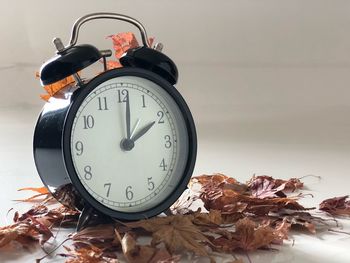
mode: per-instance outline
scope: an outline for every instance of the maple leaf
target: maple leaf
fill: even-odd
[[[48,189],[44,186],[45,187],[36,187],[38,188],[33,187],[29,187],[18,189],[18,191],[33,191],[44,195],[45,194],[49,194],[49,193]]]
[[[286,186],[286,183],[280,184],[278,187],[275,183],[274,180],[271,180],[264,177],[257,177],[252,181],[250,182],[249,187],[251,191],[251,195],[254,197],[261,198],[261,199],[275,197],[286,197],[286,196],[283,192]],[[271,178],[273,177],[268,177]]]
[[[318,209],[326,212],[334,216],[350,216],[350,200],[346,200],[350,197],[347,194],[346,196],[336,197],[328,199],[325,200],[321,202]]]
[[[254,175],[247,184],[249,188],[252,196],[261,198],[276,197],[286,197],[286,193],[294,192],[294,191],[303,187],[303,183],[297,178],[292,178],[288,180],[278,179],[274,179],[273,177],[264,175],[260,176],[256,176]]]
[[[32,187],[28,187],[24,188],[18,189],[18,191],[33,191],[38,193],[28,198],[24,199],[15,200],[15,201],[28,202],[47,202],[52,200],[53,198],[53,197],[46,187],[40,187],[36,188]]]
[[[193,212],[191,208],[195,201],[199,200],[199,196],[189,188],[187,189],[186,189],[175,203],[169,208],[172,214],[187,214]]]
[[[138,245],[134,236],[132,233],[128,232],[124,234],[122,239],[120,235],[116,230],[116,234],[122,246],[123,253],[128,263],[142,263],[159,262],[168,261],[175,262],[172,256],[167,250],[163,249],[159,249],[151,246],[145,245]]]
[[[8,244],[13,241],[17,240],[20,236],[24,236],[28,234],[32,226],[27,222],[20,222],[4,227],[0,227],[0,247],[2,247]]]
[[[39,222],[33,218],[31,218],[24,221],[17,222],[11,225],[3,227],[0,227],[0,248],[14,241],[21,243],[25,247],[33,241],[38,241],[41,245],[45,243],[49,238],[53,236],[51,231],[44,225]]]
[[[92,246],[97,247],[101,249],[106,250],[116,249],[120,244],[119,240],[115,237],[115,229],[114,225],[110,224],[100,224],[102,225],[90,226],[85,228],[80,231],[75,233],[70,236],[73,241],[73,245],[77,248],[88,246]]]
[[[202,242],[208,242],[208,239],[201,233],[200,229],[193,224],[191,216],[181,215],[173,215],[175,216],[162,217],[154,218],[146,220],[142,220],[137,222],[127,223],[126,225],[132,228],[142,228],[147,231],[152,233],[152,240],[151,245],[154,246],[158,245],[160,243],[164,243],[168,251],[171,253],[182,251],[184,250],[191,251],[198,255],[205,256],[209,256]]]
[[[110,69],[122,67],[122,66],[119,61],[119,60],[126,51],[131,48],[135,48],[139,46],[139,44],[133,32],[124,32],[113,35],[108,36],[106,37],[112,39],[113,44],[113,48],[115,52],[115,57],[118,61],[111,60],[107,61],[107,69],[110,70]],[[155,38],[149,38],[149,45],[152,46],[154,39]]]
[[[328,228],[329,226],[328,222],[326,221],[330,221],[334,222],[334,220],[325,219],[321,217],[318,217],[313,215],[308,212],[302,211],[298,211],[300,212],[284,213],[274,214],[269,216],[265,218],[256,218],[256,220],[263,221],[271,221],[270,225],[276,228],[278,228],[278,226],[284,222],[288,223],[292,228],[297,229],[305,229],[309,232],[313,234],[316,234],[316,228]]]
[[[242,259],[236,259],[233,261],[227,263],[244,263]]]
[[[46,89],[47,94],[44,94],[40,95],[41,98],[46,101],[50,101],[48,100],[55,95],[59,94],[60,91],[68,87],[74,83],[75,83],[74,77],[73,76],[69,76],[65,78],[54,83],[44,86],[45,91]],[[38,78],[40,78],[40,76],[38,72],[36,74],[37,79]]]
[[[252,213],[258,215],[264,215],[270,212],[277,212],[283,209],[300,210],[308,210],[305,208],[296,201],[296,198],[274,198],[262,199],[253,197],[246,195],[240,194],[234,191],[230,190],[223,190],[218,188],[212,190],[208,192],[202,192],[200,197],[204,204],[204,207],[208,210],[212,209],[219,210],[224,214]]]
[[[29,218],[35,218],[39,222],[47,227],[51,227],[57,225],[63,225],[72,223],[77,222],[80,212],[74,209],[69,208],[61,205],[57,207],[50,209],[44,205],[40,204],[34,206],[29,210],[21,215],[19,215],[17,211],[14,216],[14,222],[24,221]]]
[[[192,220],[193,224],[197,225],[206,226],[214,226],[214,227],[224,223],[224,221],[222,217],[221,211],[217,210],[210,210],[209,213],[205,213],[197,212],[193,214],[193,218]]]
[[[239,220],[236,224],[236,234],[240,242],[238,246],[244,250],[249,251],[257,250],[259,248],[265,247],[270,244],[277,239],[280,239],[280,236],[275,234],[275,230],[268,226],[258,226],[256,229],[256,224],[251,219],[246,218]]]
[[[118,263],[119,261],[117,260],[115,255],[111,255],[107,256],[105,254],[100,248],[90,245],[90,246],[73,250],[65,246],[63,247],[66,249],[68,253],[64,254],[58,254],[61,256],[69,258],[64,262],[69,263]]]
[[[224,235],[216,238],[210,236],[209,238],[212,244],[212,248],[217,251],[224,252],[232,252],[238,249],[241,249],[245,251],[252,251],[256,250],[260,248],[265,248],[274,243],[281,243],[282,240],[286,238],[284,234],[284,226],[280,228],[276,229],[272,228],[267,224],[261,225],[257,224],[249,218],[243,218],[235,223],[235,231],[233,232],[226,231]],[[279,233],[282,231],[283,233]]]
[[[297,200],[300,196],[290,197],[280,197],[266,198],[262,199],[257,197],[251,196],[248,186],[240,183],[234,179],[221,174],[214,174],[213,176],[205,175],[194,177],[189,187],[193,187],[196,182],[201,185],[201,189],[199,193],[199,197],[203,202],[205,207],[208,211],[212,209],[221,211],[228,219],[236,221],[241,218],[247,213],[251,213],[257,215],[266,215],[272,212],[277,212],[285,209],[296,210],[301,210],[314,209],[312,208],[305,208],[298,203]],[[284,187],[286,184],[280,184],[277,189],[272,191],[274,194]]]
[[[191,180],[190,185],[194,183],[200,183],[203,189],[203,191],[209,191],[213,189],[217,189],[219,188],[223,190],[223,191],[228,190],[243,194],[246,193],[248,188],[247,185],[239,183],[237,180],[231,177],[230,177],[223,174],[218,173],[211,175],[204,175],[193,177]]]

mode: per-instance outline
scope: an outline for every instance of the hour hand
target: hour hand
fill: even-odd
[[[150,123],[145,126],[140,130],[132,137],[130,139],[134,142],[144,135],[155,123],[155,121],[154,121]]]

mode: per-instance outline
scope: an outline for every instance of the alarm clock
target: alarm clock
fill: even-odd
[[[39,116],[34,132],[33,149],[36,168],[44,184],[58,201],[65,205],[72,206],[82,211],[80,221],[87,221],[91,215],[101,215],[120,220],[137,220],[152,217],[166,211],[179,197],[187,187],[195,165],[197,146],[196,130],[192,115],[184,99],[174,85],[179,77],[175,63],[167,56],[161,52],[161,44],[151,47],[144,27],[140,22],[128,16],[112,13],[94,13],[79,18],[73,25],[69,44],[64,46],[59,38],[53,39],[58,53],[40,68],[40,80],[42,85],[48,85],[73,75],[76,83],[67,86],[45,104]],[[130,49],[119,59],[123,67],[105,71],[90,80],[84,80],[76,73],[105,57],[106,51],[101,51],[89,44],[77,44],[79,29],[84,23],[96,19],[115,19],[131,23],[139,29],[143,45],[139,47]]]

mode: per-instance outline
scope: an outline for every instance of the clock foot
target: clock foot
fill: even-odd
[[[164,211],[162,212],[167,216],[172,216],[173,214],[171,210],[170,209],[169,207],[168,209],[167,209]]]
[[[76,232],[78,232],[87,227],[91,225],[104,224],[112,222],[111,218],[105,215],[103,215],[99,213],[90,206],[88,206],[86,205],[83,209],[79,218],[78,221],[76,228]]]

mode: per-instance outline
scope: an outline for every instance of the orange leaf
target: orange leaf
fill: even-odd
[[[130,32],[123,32],[125,33],[120,33],[106,37],[112,39],[113,43],[113,48],[115,52],[115,58],[118,60],[116,61],[113,60],[107,61],[107,69],[110,70],[110,69],[122,67],[122,66],[119,62],[119,60],[126,51],[131,48],[135,48],[139,46],[139,44],[134,34]],[[151,47],[155,38],[149,38],[149,43]]]
[[[41,194],[49,194],[49,192],[47,188],[45,187],[33,188],[35,187],[28,187],[24,188],[18,189],[18,191],[33,191],[37,192]]]
[[[40,96],[43,100],[47,101],[61,90],[69,85],[70,85],[75,82],[73,76],[69,76],[65,78],[52,84],[51,84],[44,86],[44,88],[47,92],[49,94],[41,94]],[[39,78],[40,78],[40,76],[38,72],[36,72],[36,77]]]

